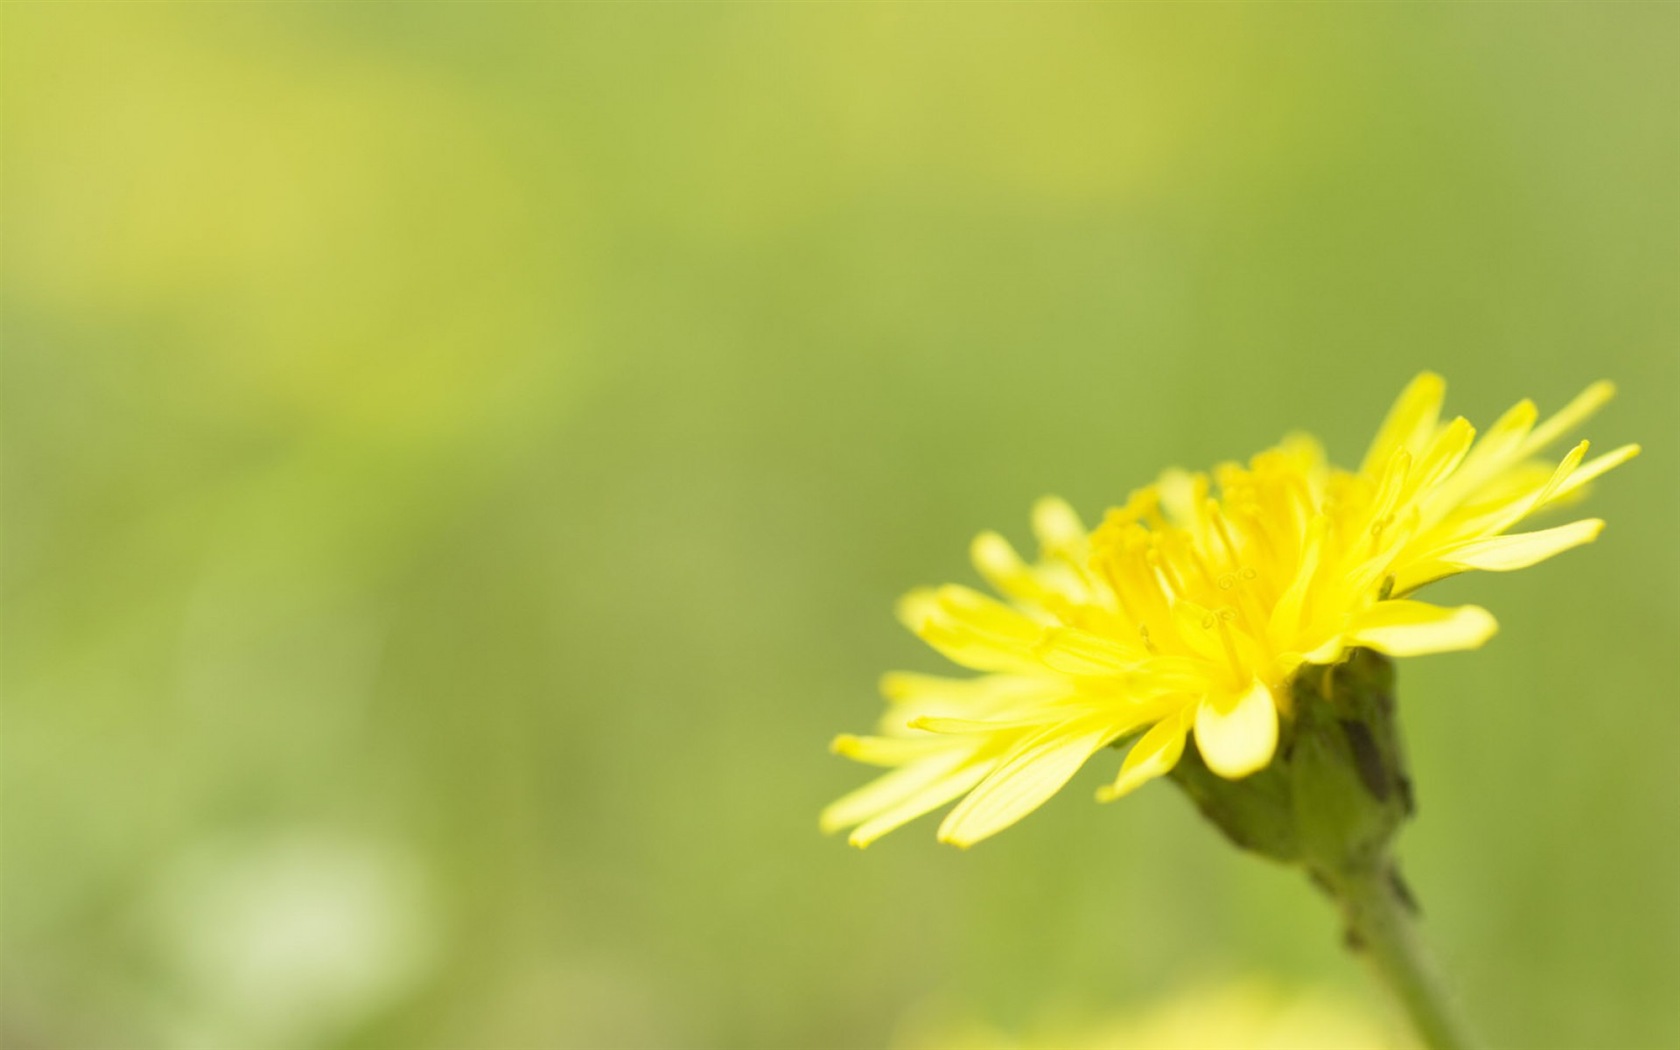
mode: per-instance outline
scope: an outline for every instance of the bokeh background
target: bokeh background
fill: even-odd
[[[861,853],[816,833],[817,809],[870,774],[825,752],[831,735],[873,723],[881,670],[941,666],[889,614],[912,584],[971,579],[966,541],[987,526],[1023,540],[1029,502],[1059,492],[1091,518],[1162,468],[1243,456],[1303,426],[1354,463],[1391,396],[1422,367],[1447,374],[1451,408],[1483,424],[1525,394],[1554,409],[1593,378],[1618,379],[1622,396],[1586,430],[1600,448],[1638,439],[1647,455],[1599,484],[1591,508],[1612,523],[1598,544],[1522,574],[1450,582],[1438,595],[1491,606],[1504,630],[1485,651],[1407,662],[1401,692],[1423,808],[1401,843],[1434,942],[1494,1045],[1670,1047],[1680,1043],[1679,561],[1675,446],[1680,429],[1680,8],[1672,5],[8,5],[4,13],[4,1035],[18,1048],[853,1047],[922,1040],[939,1020],[1007,1035],[1152,1004],[1226,977],[1316,989],[1390,1022],[1319,898],[1296,876],[1230,851],[1168,786],[1099,808],[1110,755],[1018,828],[967,853],[936,845],[926,820]]]

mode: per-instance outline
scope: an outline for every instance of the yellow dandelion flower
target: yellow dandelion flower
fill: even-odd
[[[1296,435],[1242,464],[1224,463],[1209,474],[1169,471],[1089,530],[1062,500],[1042,499],[1031,514],[1040,558],[1029,564],[999,535],[987,531],[972,543],[972,562],[1002,600],[956,584],[915,591],[900,601],[899,619],[952,662],[982,674],[965,680],[895,672],[882,681],[889,707],[877,735],[838,737],[835,752],[892,771],[830,805],[820,819],[825,831],[853,828],[849,841],[861,847],[908,821],[960,798],[939,829],[940,840],[967,847],[1016,822],[1059,790],[1092,755],[1112,743],[1136,736],[1116,778],[1098,797],[1113,800],[1174,769],[1191,735],[1208,768],[1226,779],[1238,779],[1269,765],[1290,703],[1290,680],[1304,664],[1331,665],[1357,647],[1397,656],[1477,648],[1497,630],[1493,615],[1478,606],[1442,607],[1410,597],[1424,584],[1467,570],[1503,571],[1522,568],[1594,539],[1604,523],[1596,518],[1514,535],[1510,529],[1638,453],[1631,444],[1588,460],[1585,440],[1552,465],[1535,457],[1610,399],[1612,385],[1598,382],[1544,423],[1526,399],[1505,413],[1481,438],[1464,418],[1440,422],[1444,381],[1425,372],[1395,402],[1356,472],[1331,466],[1315,439]]]

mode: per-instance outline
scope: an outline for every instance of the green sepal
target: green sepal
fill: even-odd
[[[1372,650],[1354,650],[1341,662],[1331,666],[1304,665],[1292,679],[1290,713],[1281,719],[1277,752],[1268,767],[1240,780],[1228,780],[1210,771],[1191,742],[1171,776],[1210,821],[1238,846],[1287,864],[1303,866],[1320,881],[1339,882],[1350,874],[1384,868],[1389,844],[1413,809],[1411,785],[1404,760],[1395,712],[1393,664]]]

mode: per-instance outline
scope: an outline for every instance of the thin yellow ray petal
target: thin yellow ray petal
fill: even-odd
[[[1561,410],[1533,429],[1521,446],[1521,455],[1527,456],[1537,452],[1583,422],[1615,396],[1616,388],[1612,382],[1601,380],[1590,385]]]
[[[1325,517],[1321,516],[1311,520],[1299,564],[1287,588],[1272,610],[1268,626],[1271,636],[1281,638],[1293,637],[1306,616],[1311,587],[1319,569],[1329,524]]]
[[[1095,751],[1103,747],[1114,734],[1113,728],[1088,722],[1049,729],[1023,742],[945,818],[938,832],[939,840],[967,848],[1016,822],[1041,805],[1062,787]]]
[[[864,848],[891,831],[949,802],[973,788],[995,767],[996,759],[990,759],[958,770],[943,779],[926,786],[862,823],[848,836],[848,843],[859,848]]]
[[[838,799],[823,810],[819,818],[819,825],[825,834],[860,823],[896,806],[949,775],[966,761],[973,752],[969,747],[949,748],[945,753],[932,755],[878,777]]]
[[[883,717],[883,728],[890,733],[902,731],[911,720],[925,717],[992,718],[1011,711],[1036,708],[1071,694],[1074,684],[1060,676],[1029,677],[1016,675],[992,674],[966,679],[955,679],[893,671],[883,677],[881,687],[889,702]]]
[[[1177,468],[1164,471],[1156,483],[1161,509],[1169,520],[1180,526],[1191,527],[1197,522],[1208,491],[1208,480],[1205,474],[1188,472]]]
[[[1025,728],[1042,726],[1066,714],[1063,710],[1039,708],[1035,710],[1019,712],[981,719],[943,716],[922,716],[909,720],[908,728],[940,735],[977,734],[1017,731]]]
[[[1400,657],[1478,648],[1497,631],[1497,622],[1487,610],[1476,606],[1444,607],[1418,601],[1401,599],[1380,602],[1354,619],[1347,634],[1349,644],[1366,646],[1388,655]]]
[[[1030,671],[1038,665],[1030,653],[1043,628],[1014,608],[966,587],[946,584],[931,592],[924,590],[913,592],[900,602],[900,617],[918,636],[954,662],[976,670],[998,672]]]
[[[1471,453],[1469,459],[1478,464],[1485,460],[1502,461],[1513,456],[1530,433],[1538,418],[1538,409],[1533,401],[1525,398],[1506,411],[1487,431]],[[1466,463],[1466,469],[1472,464]]]
[[[883,674],[878,687],[885,698],[895,703],[930,700],[958,705],[978,702],[991,695],[993,681],[1006,676],[986,675],[959,679],[913,672],[894,671]]]
[[[947,583],[935,591],[940,613],[963,626],[978,632],[1013,638],[1035,638],[1041,627],[1012,607],[971,588]]]
[[[1408,479],[1412,477],[1413,456],[1406,448],[1396,448],[1383,468],[1377,492],[1373,498],[1369,513],[1373,521],[1381,520],[1393,511],[1402,494],[1408,489]]]
[[[1265,767],[1270,761],[1276,748],[1278,729],[1277,710],[1270,691],[1264,683],[1256,679],[1245,692],[1216,694],[1203,699],[1197,707],[1195,718],[1195,732],[1197,745],[1205,762],[1212,771],[1228,779],[1238,779]]]
[[[938,603],[934,589],[925,587],[912,590],[899,599],[895,607],[895,614],[899,621],[913,633],[920,635],[926,624],[932,620],[938,611]]]
[[[1642,450],[1638,444],[1628,444],[1584,462],[1552,491],[1549,502],[1558,502],[1610,470],[1636,457]]]
[[[1435,558],[1441,563],[1458,568],[1488,571],[1510,571],[1531,566],[1569,549],[1594,541],[1604,526],[1602,519],[1584,519],[1561,526],[1533,532],[1491,537],[1462,544],[1437,552]]]
[[[1457,469],[1466,458],[1475,438],[1475,428],[1461,415],[1453,420],[1439,431],[1423,455],[1419,457],[1411,476],[1409,489],[1416,494],[1426,492]]]
[[[1556,494],[1580,466],[1589,446],[1588,441],[1581,441],[1568,452],[1540,487],[1531,491],[1517,490],[1506,496],[1503,502],[1493,502],[1470,517],[1449,523],[1449,527],[1458,530],[1458,535],[1473,538],[1499,534],[1538,511],[1555,498]]]
[[[831,742],[830,749],[833,753],[865,764],[886,767],[899,767],[949,749],[949,743],[925,737],[860,736],[843,733]]]
[[[1533,496],[1522,516],[1532,513],[1553,499],[1558,490],[1578,471],[1590,446],[1589,441],[1583,440],[1572,447],[1543,487]]]
[[[1359,474],[1373,477],[1378,470],[1385,469],[1395,450],[1418,448],[1427,436],[1433,432],[1445,391],[1444,379],[1432,372],[1424,372],[1411,381],[1396,400],[1374,438],[1361,465]]]
[[[1335,634],[1304,653],[1299,654],[1299,658],[1287,669],[1291,671],[1302,663],[1326,665],[1336,662],[1349,644],[1345,636],[1340,634]]]
[[[919,632],[923,640],[942,655],[960,666],[976,671],[1013,674],[1029,673],[1043,668],[1030,654],[1029,643],[979,635],[954,624],[935,622]]]
[[[1000,593],[1018,598],[1033,599],[1042,594],[1043,589],[1029,568],[1005,538],[993,531],[980,533],[971,544],[970,555],[976,570]]]
[[[1449,566],[1434,560],[1422,560],[1410,562],[1402,568],[1398,568],[1394,574],[1395,583],[1392,589],[1392,598],[1397,600],[1407,597],[1421,588],[1458,574],[1464,570]]]
[[[1474,445],[1453,473],[1429,497],[1428,522],[1433,522],[1457,506],[1481,485],[1518,464],[1522,458],[1521,446],[1537,419],[1537,409],[1531,400],[1524,399],[1508,410]]]
[[[1141,646],[1129,649],[1115,641],[1075,628],[1057,628],[1047,632],[1037,646],[1036,653],[1046,666],[1066,674],[1089,676],[1108,676],[1125,674],[1149,654]]]
[[[1097,790],[1097,800],[1104,802],[1112,801],[1130,793],[1149,781],[1170,772],[1182,756],[1190,721],[1186,714],[1175,714],[1160,721],[1132,745],[1115,781]]]
[[[1045,554],[1068,550],[1085,543],[1088,533],[1078,515],[1066,501],[1058,497],[1048,496],[1039,499],[1032,508],[1031,517],[1033,531]]]
[[[1178,656],[1156,656],[1126,680],[1134,696],[1158,701],[1169,693],[1194,693],[1198,695],[1206,690],[1213,675],[1223,676],[1228,673],[1223,666],[1211,668],[1206,661],[1194,657]]]
[[[1229,661],[1219,633],[1219,614],[1187,599],[1175,601],[1171,610],[1173,626],[1179,638],[1196,656],[1216,664],[1224,664]]]

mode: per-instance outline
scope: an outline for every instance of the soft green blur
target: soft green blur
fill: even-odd
[[[21,1048],[858,1047],[900,1040],[931,1012],[1006,1033],[1136,1007],[1233,973],[1338,988],[1383,1013],[1321,899],[1297,876],[1232,851],[1167,784],[1108,807],[1091,800],[1119,759],[1103,755],[1039,814],[969,853],[937,845],[926,820],[861,853],[816,833],[818,808],[871,773],[825,753],[831,735],[872,725],[880,671],[941,665],[892,620],[892,600],[914,584],[971,579],[966,542],[987,526],[1023,540],[1030,501],[1054,491],[1092,517],[1164,467],[1244,456],[1300,427],[1352,463],[1401,384],[1426,366],[1450,379],[1449,407],[1484,425],[1522,395],[1552,409],[1596,377],[1619,380],[1622,396],[1586,429],[1598,448],[1641,440],[1647,454],[1598,484],[1589,507],[1611,523],[1598,544],[1517,575],[1452,581],[1433,595],[1493,608],[1504,629],[1483,652],[1406,661],[1401,694],[1422,809],[1400,846],[1435,945],[1495,1045],[1675,1046],[1680,955],[1680,563],[1675,540],[1680,421],[1680,8],[1667,5],[8,5],[4,12],[4,1043]]]

